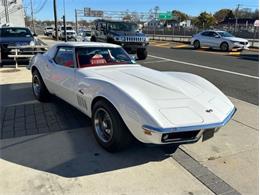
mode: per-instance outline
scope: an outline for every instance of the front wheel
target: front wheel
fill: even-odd
[[[106,101],[102,100],[97,102],[96,102],[93,108],[93,110],[92,121],[94,134],[97,141],[103,148],[110,152],[116,152],[126,148],[127,145],[129,145],[132,139],[132,136],[116,109],[115,109],[113,105]]]
[[[37,70],[34,70],[32,74],[32,87],[33,93],[36,99],[40,101],[45,102],[49,100],[50,94],[44,83],[40,74]]]
[[[143,60],[147,58],[148,53],[146,49],[137,49],[137,56],[139,60]]]
[[[221,51],[224,51],[225,52],[229,50],[229,46],[228,43],[225,42],[221,44],[220,47]]]

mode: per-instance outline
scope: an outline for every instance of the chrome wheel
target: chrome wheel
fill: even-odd
[[[37,97],[38,95],[39,97],[40,93],[41,88],[39,79],[37,75],[33,75],[33,80],[32,84],[34,93]]]
[[[110,141],[111,141],[113,134],[113,127],[112,120],[109,114],[106,110],[102,108],[98,108],[95,113],[94,116],[94,128],[99,139],[106,143]]]

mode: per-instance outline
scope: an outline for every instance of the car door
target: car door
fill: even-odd
[[[61,46],[57,48],[57,50],[56,54],[48,67],[48,76],[47,78],[52,86],[53,93],[62,99],[68,102],[73,105],[75,105],[76,98],[75,95],[75,72],[76,68],[74,52],[74,48],[72,47],[65,46]]]
[[[209,44],[209,31],[205,31],[200,34],[200,40],[199,38],[201,46],[208,46]]]
[[[210,31],[208,34],[208,46],[212,47],[216,48],[214,47],[219,47],[221,39],[220,41],[220,35],[217,33],[213,31]]]

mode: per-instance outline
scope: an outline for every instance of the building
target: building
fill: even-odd
[[[13,26],[19,26],[24,27],[25,25],[25,17],[22,0],[0,0],[0,26],[6,25],[7,24]]]

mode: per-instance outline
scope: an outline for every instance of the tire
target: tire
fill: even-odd
[[[50,95],[50,94],[44,83],[40,74],[38,71],[39,70],[34,70],[32,74],[32,87],[33,93],[35,97],[38,101],[45,102],[49,101]]]
[[[225,52],[229,51],[229,46],[227,42],[222,42],[224,43],[221,43],[220,47],[221,51]]]
[[[145,60],[147,57],[148,53],[146,49],[137,49],[137,56],[139,60]]]
[[[199,40],[195,40],[193,43],[194,49],[199,49],[200,47],[200,41]]]
[[[96,37],[92,36],[90,40],[92,42],[96,42]]]
[[[130,144],[133,139],[133,137],[126,126],[121,117],[117,111],[112,104],[107,101],[103,100],[99,100],[101,101],[97,101],[93,107],[92,116],[93,131],[96,139],[99,144],[106,150],[109,152],[116,152],[120,151],[124,149]]]

